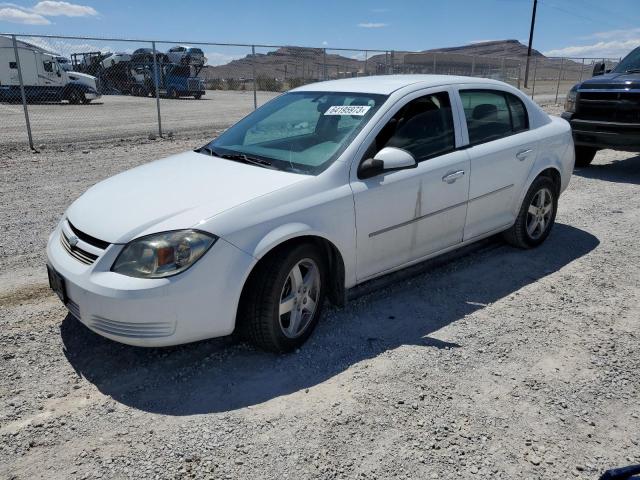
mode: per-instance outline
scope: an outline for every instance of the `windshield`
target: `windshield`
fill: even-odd
[[[624,73],[630,70],[640,70],[640,47],[634,50],[625,57],[611,72],[618,73]]]
[[[244,155],[260,159],[279,169],[297,172],[316,174],[328,167],[342,152],[385,100],[387,96],[371,94],[335,92],[289,92],[272,100],[230,128],[205,148],[219,156],[226,155]]]

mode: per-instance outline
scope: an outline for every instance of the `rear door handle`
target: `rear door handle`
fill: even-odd
[[[524,161],[533,151],[533,149],[527,149],[525,150],[520,151],[516,154],[516,158],[520,160],[520,161]]]
[[[449,184],[454,183],[457,179],[462,177],[465,173],[465,171],[461,170],[453,172],[451,172],[447,173],[446,175],[442,177],[442,181],[447,183]]]

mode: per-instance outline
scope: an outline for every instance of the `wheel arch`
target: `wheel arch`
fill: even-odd
[[[333,305],[343,306],[345,302],[345,265],[342,253],[335,243],[324,234],[312,230],[309,226],[300,223],[280,226],[267,234],[256,246],[252,254],[257,260],[246,277],[242,288],[241,301],[246,287],[257,268],[266,258],[285,248],[291,248],[303,243],[309,243],[315,245],[321,252],[327,262],[328,274],[329,278],[327,296]]]
[[[541,166],[537,169],[533,170],[520,194],[518,201],[515,207],[517,212],[520,208],[523,201],[533,182],[539,177],[543,176],[551,179],[556,187],[556,194],[559,196],[562,190],[562,176],[560,168],[554,165],[547,165]]]

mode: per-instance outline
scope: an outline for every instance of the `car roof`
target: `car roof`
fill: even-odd
[[[291,91],[331,91],[360,93],[383,94],[388,95],[401,88],[417,84],[422,88],[445,85],[471,83],[481,83],[489,85],[504,86],[504,82],[484,78],[461,76],[443,75],[411,74],[409,75],[383,75],[351,78],[319,82],[306,85],[297,88]]]

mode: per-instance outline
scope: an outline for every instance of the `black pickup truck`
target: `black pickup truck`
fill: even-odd
[[[563,116],[572,125],[576,156],[576,165],[582,167],[588,166],[599,149],[606,148],[625,151],[640,151],[640,46],[630,53],[612,70],[605,70],[605,63],[599,63],[595,65],[592,78],[574,86],[567,95]]]

